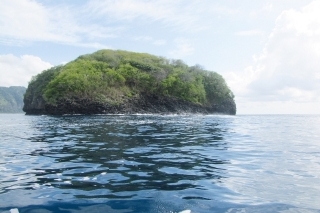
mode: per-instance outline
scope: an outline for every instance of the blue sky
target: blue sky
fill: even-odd
[[[320,0],[262,0],[258,1],[246,0],[177,0],[173,1],[167,0],[91,0],[86,1],[38,0],[0,0],[0,86],[27,85],[32,76],[50,67],[68,62],[83,54],[91,53],[97,50],[107,48],[149,53],[169,58],[180,59],[190,65],[199,64],[206,69],[218,72],[225,78],[230,88],[235,92],[238,114],[319,114],[320,104]]]

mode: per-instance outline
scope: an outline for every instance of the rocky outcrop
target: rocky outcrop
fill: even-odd
[[[189,66],[180,60],[171,60],[148,54],[116,50],[101,50],[94,53],[81,56],[66,64],[45,70],[32,78],[25,93],[23,110],[28,114],[49,114],[53,115],[72,114],[97,114],[138,113],[214,113],[235,115],[236,107],[233,94],[222,76],[215,72],[205,70],[198,66]]]
[[[63,114],[117,114],[154,113],[164,114],[187,113],[216,114],[226,114],[233,115],[237,112],[233,100],[228,103],[222,103],[211,106],[203,106],[199,104],[196,104],[175,98],[143,94],[138,97],[127,99],[120,104],[112,104],[96,102],[86,99],[61,100],[56,105],[46,104],[42,101],[29,103],[25,102],[25,106],[23,109],[28,115],[35,114],[64,115]]]
[[[46,111],[45,102],[41,95],[32,94],[30,91],[28,95],[28,92],[25,96],[23,101],[24,101],[23,111],[30,115],[33,114],[33,115],[46,114]]]

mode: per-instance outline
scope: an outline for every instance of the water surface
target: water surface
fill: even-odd
[[[201,115],[108,115],[86,116],[25,116],[21,114],[0,114],[0,212],[7,212],[15,207],[21,212],[179,212],[187,209],[193,212],[320,212],[320,143],[320,116],[292,115],[235,116]]]

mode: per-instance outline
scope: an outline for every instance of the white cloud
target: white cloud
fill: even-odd
[[[316,107],[320,101],[320,82],[319,78],[320,68],[320,1],[314,1],[299,11],[295,10],[289,10],[283,11],[276,21],[276,25],[269,37],[267,44],[260,55],[254,56],[254,64],[244,70],[241,74],[233,73],[229,73],[227,77],[229,84],[234,91],[240,103],[243,100],[261,102],[275,102],[308,103],[313,103]]]
[[[173,1],[167,0],[150,1],[146,0],[126,0],[120,1],[108,0],[104,1],[92,0],[82,4],[67,5],[67,3],[61,3],[55,6],[49,5],[32,0],[2,0],[0,3],[0,44],[20,46],[24,45],[37,41],[47,41],[70,45],[79,45],[96,48],[104,45],[106,39],[114,38],[118,37],[120,33],[130,29],[133,23],[147,23],[149,24],[153,22],[164,29],[168,27],[175,31],[183,31],[194,32],[210,26],[210,18],[207,18],[205,22],[201,19],[211,15],[212,9],[219,9],[219,7],[211,7],[206,3],[199,0],[186,2],[182,0]],[[161,45],[165,44],[165,40],[154,40],[154,45]]]
[[[120,0],[122,1],[108,0],[103,1],[95,0],[89,0],[82,3],[68,2],[64,1],[54,4],[47,4],[51,1],[27,0],[1,0],[0,5],[0,45],[19,46],[29,45],[35,42],[52,42],[67,45],[96,48],[109,48],[110,39],[119,38],[128,32],[134,34],[140,30],[144,26],[150,27],[150,31],[155,31],[154,26],[164,34],[175,32],[191,33],[194,37],[200,30],[206,30],[211,31],[218,17],[233,16],[240,13],[236,5],[224,5],[218,2],[195,0],[156,0],[152,1],[146,0]],[[169,39],[157,38],[153,38],[150,43],[158,46],[165,45]],[[260,33],[255,31],[238,32],[241,35],[246,34],[255,34]]]
[[[175,42],[175,49],[171,50],[169,53],[171,56],[177,59],[180,59],[186,56],[192,55],[194,52],[194,48],[191,44],[191,43],[188,39],[182,38],[177,38],[179,39],[175,39],[174,44]]]
[[[15,56],[11,54],[6,55],[0,55],[0,86],[27,86],[29,81],[30,81],[32,76],[36,75],[42,71],[53,66],[50,63],[43,61],[38,57],[31,55],[24,55],[20,57]]]
[[[189,1],[175,0],[177,1],[165,0],[150,1],[146,0],[125,0],[119,1],[109,0],[101,1],[97,0],[93,0],[87,5],[87,9],[96,15],[98,15],[102,18],[109,22],[112,22],[112,20],[118,20],[127,22],[134,21],[144,22],[145,21],[150,22],[154,21],[158,22],[162,22],[163,24],[173,26],[178,29],[183,30],[198,30],[202,28],[200,19],[199,18],[202,13],[208,9],[208,5],[199,0]]]
[[[68,33],[64,32],[65,28],[60,21],[61,13],[58,11],[54,12],[53,10],[51,11],[39,4],[34,1],[26,0],[5,0],[0,2],[0,8],[1,31],[0,35],[2,37],[27,40],[33,41],[34,40],[38,40],[42,41],[47,40],[57,40],[65,42],[69,42],[75,39],[72,35],[68,35]],[[65,18],[65,25],[68,25],[69,18]],[[61,26],[58,28],[58,24],[63,26]],[[57,30],[57,32],[53,31]]]
[[[101,26],[91,23],[87,20],[89,15],[85,12],[83,7],[71,8],[66,5],[61,5],[54,7],[45,6],[33,0],[4,0],[0,2],[0,44],[19,46],[27,44],[34,41],[46,41],[62,43],[63,44],[92,47],[106,46],[97,42],[102,39],[116,37],[117,32],[121,31],[121,27],[115,27]]]
[[[263,33],[263,31],[259,30],[248,30],[244,31],[239,31],[235,33],[236,35],[241,36],[251,36],[262,35]]]
[[[152,37],[148,36],[138,36],[133,38],[135,39],[133,40],[142,41],[151,41],[154,39]]]
[[[154,45],[161,46],[166,44],[166,40],[162,39],[158,39],[160,40],[155,40],[153,43]]]
[[[47,41],[76,46],[80,45],[88,47],[96,48],[110,43],[109,39],[121,37],[122,33],[131,33],[145,25],[153,25],[163,31],[183,31],[195,35],[200,30],[219,31],[219,27],[214,28],[219,17],[235,17],[240,18],[251,9],[240,4],[227,3],[223,2],[195,0],[178,0],[174,1],[168,0],[123,0],[119,1],[111,0],[90,0],[82,2],[63,1],[53,4],[46,4],[52,1],[26,0],[1,0],[0,5],[0,44],[20,46],[32,43],[38,41]],[[256,30],[238,32],[239,35],[256,35],[262,33]],[[154,41],[154,45],[162,45],[166,42],[160,41]],[[272,8],[272,3],[264,6],[266,10]],[[150,26],[150,30],[155,29]]]
[[[140,36],[132,38],[137,41],[142,41],[151,43],[157,46],[165,45],[166,44],[166,40],[162,39],[154,39],[153,37],[147,36]]]

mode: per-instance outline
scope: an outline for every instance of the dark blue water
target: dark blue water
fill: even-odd
[[[60,117],[42,116],[25,116],[21,114],[0,114],[0,212],[9,212],[15,209],[22,212],[169,212],[173,213],[188,210],[193,213],[200,212],[320,212],[320,116],[292,115],[232,116],[173,115],[169,116],[153,115],[133,115],[65,116]]]

